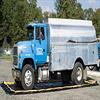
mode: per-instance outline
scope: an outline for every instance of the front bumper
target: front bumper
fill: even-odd
[[[14,79],[15,81],[15,79],[20,80],[21,80],[21,74],[20,70],[19,70],[16,68],[12,68],[12,75]]]

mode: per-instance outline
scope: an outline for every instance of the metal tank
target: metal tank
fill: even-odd
[[[50,34],[48,35],[49,37],[50,43],[47,44],[50,44],[50,48],[48,50],[50,49],[50,60],[51,66],[49,66],[49,70],[54,71],[69,70],[73,69],[75,61],[80,58],[85,63],[83,64],[87,66],[96,65],[97,63],[98,56],[96,38],[96,33],[94,27],[92,23],[92,21],[81,20],[67,19],[61,19],[49,18],[48,21],[48,29]]]

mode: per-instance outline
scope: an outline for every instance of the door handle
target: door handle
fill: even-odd
[[[43,52],[45,52],[45,49],[43,49]]]

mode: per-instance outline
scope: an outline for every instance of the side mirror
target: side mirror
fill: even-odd
[[[33,33],[30,33],[29,36],[29,40],[35,39],[34,38],[34,37]]]

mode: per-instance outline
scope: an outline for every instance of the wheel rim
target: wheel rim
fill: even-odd
[[[26,86],[29,86],[27,87],[31,86],[32,82],[32,72],[29,70],[28,69],[25,73],[25,77],[24,78]]]
[[[80,81],[81,81],[82,77],[82,70],[79,66],[77,69],[77,74],[76,72],[77,76],[77,80]]]

